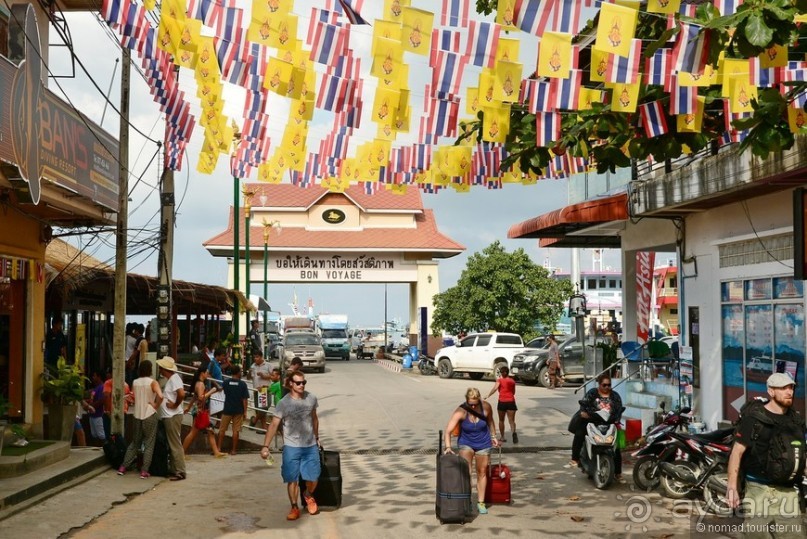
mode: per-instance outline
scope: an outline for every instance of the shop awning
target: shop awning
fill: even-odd
[[[627,193],[615,195],[574,204],[527,220],[512,226],[508,232],[508,238],[516,239],[529,238],[541,238],[541,247],[588,247],[619,248],[621,244],[620,232],[624,227],[624,221],[628,220]]]

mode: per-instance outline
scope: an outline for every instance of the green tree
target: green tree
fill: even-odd
[[[433,297],[435,308],[432,324],[433,331],[437,333],[444,331],[454,334],[462,332],[488,330],[512,332],[528,337],[534,332],[534,326],[537,321],[546,327],[554,327],[562,312],[564,303],[572,293],[571,281],[550,278],[548,271],[531,260],[521,247],[511,254],[497,240],[481,252],[472,254],[456,285]]]

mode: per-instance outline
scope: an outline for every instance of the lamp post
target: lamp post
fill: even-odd
[[[270,230],[276,226],[279,234],[279,221],[268,221],[264,218],[263,223],[264,256],[263,265],[263,282],[264,280],[263,296],[264,300],[268,301],[268,245]],[[267,320],[267,315],[268,311],[264,308],[263,315],[264,320],[263,327],[264,334],[266,334],[268,329]],[[266,195],[261,195],[261,203],[265,208],[266,200]]]
[[[251,200],[255,193],[250,190],[244,185],[243,189],[244,205],[245,227],[245,297],[249,301],[251,279],[250,278],[250,253],[251,249],[250,240],[250,228],[251,206]],[[245,329],[248,336],[251,329],[249,310],[245,310]],[[245,368],[249,368],[251,361],[251,346],[247,346],[248,352],[244,354]]]
[[[583,349],[585,358],[585,319],[587,308],[585,295],[584,295],[577,292],[569,298],[569,313],[575,320],[575,333]],[[585,366],[584,368],[584,378],[585,376]],[[594,372],[596,373],[596,368]]]
[[[233,289],[237,292],[240,288],[240,236],[239,231],[240,213],[239,202],[240,180],[237,176],[233,175],[233,236],[234,240],[233,245],[233,264],[234,272]],[[239,324],[240,318],[240,302],[236,295],[234,302],[232,330],[236,346],[240,340],[239,336],[240,332]],[[240,141],[241,135],[237,125],[233,123],[234,131],[231,158],[234,158]]]

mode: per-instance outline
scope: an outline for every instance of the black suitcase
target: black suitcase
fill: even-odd
[[[103,445],[103,451],[108,461],[112,468],[117,469],[121,466],[124,460],[127,449],[127,444],[122,434],[112,434],[109,438]]]
[[[443,434],[440,430],[436,468],[436,500],[435,509],[438,520],[442,523],[465,523],[472,514],[471,505],[471,483],[469,467],[467,461],[461,456],[454,454],[444,455],[442,446]]]
[[[340,458],[340,453],[335,451],[320,449],[321,471],[317,486],[313,494],[318,506],[323,507],[327,507],[340,508],[342,501],[342,482]],[[300,480],[300,487],[301,505],[306,506],[302,496],[306,488],[305,481]]]
[[[148,471],[153,476],[166,477],[170,475],[170,450],[168,444],[164,426],[161,419],[158,424],[151,464]]]

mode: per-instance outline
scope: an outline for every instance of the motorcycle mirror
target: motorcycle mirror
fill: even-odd
[[[682,409],[681,408],[680,414],[683,415],[689,414],[691,412],[691,408],[690,407],[686,407]]]
[[[661,407],[662,413],[664,411],[666,406],[666,402],[664,401],[663,400],[660,404],[660,409]]]

